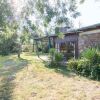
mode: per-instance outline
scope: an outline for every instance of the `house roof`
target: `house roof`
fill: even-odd
[[[84,27],[77,29],[69,29],[66,27],[61,28],[60,30],[63,34],[64,32],[64,35],[67,35],[80,33],[81,34],[83,32],[90,31],[91,30],[100,29],[100,23],[99,23],[97,24],[96,24]],[[40,40],[41,39],[49,37],[47,36],[45,36],[41,38],[37,38],[36,40]],[[51,37],[57,37],[57,35],[55,34],[50,35],[48,36]]]
[[[87,31],[96,29],[100,29],[100,23],[99,23],[97,24],[96,24],[84,27],[77,29],[79,31]]]
[[[75,34],[75,33],[82,33],[82,32],[91,31],[91,30],[100,29],[100,23],[97,24],[91,25],[90,26],[82,27],[82,28],[78,28],[78,29],[70,29],[68,30],[68,29],[65,29],[63,27],[64,31],[63,30],[61,32],[63,32],[66,35],[66,34],[73,34],[74,33]],[[65,31],[66,30],[66,31]]]

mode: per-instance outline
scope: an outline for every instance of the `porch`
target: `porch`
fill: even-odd
[[[57,38],[55,41],[55,47],[57,51],[62,53],[64,56],[64,60],[67,60],[71,58],[78,58],[78,34],[72,34],[74,35],[71,34],[69,35],[67,35],[63,38]]]

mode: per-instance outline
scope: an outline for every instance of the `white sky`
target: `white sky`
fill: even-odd
[[[100,0],[98,0],[98,2],[95,0],[86,0],[84,4],[81,4],[78,8],[79,12],[80,10],[81,15],[75,22],[75,26],[78,27],[79,27],[79,23],[80,23],[80,27],[88,26],[91,25],[95,24],[100,23]]]

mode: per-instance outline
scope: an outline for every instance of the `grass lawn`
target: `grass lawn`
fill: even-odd
[[[0,56],[0,100],[100,100],[100,82],[95,81],[84,78],[85,77],[78,76],[74,74],[69,72],[64,68],[60,69],[50,68],[46,67],[42,60],[40,59],[35,55],[27,53],[24,53],[20,56],[23,58],[19,59],[18,60],[17,55],[13,55],[7,56],[4,57]],[[44,56],[42,57],[46,59],[46,57]]]

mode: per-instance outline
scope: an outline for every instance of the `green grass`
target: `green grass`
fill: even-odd
[[[100,98],[100,82],[95,81],[86,79],[86,78],[81,77],[67,71],[66,68],[58,68],[60,69],[54,68],[50,68],[45,66],[45,63],[34,54],[30,53],[25,53],[21,54],[21,59],[19,59],[18,60],[17,55],[13,55],[5,56],[4,57],[0,56],[0,62],[1,66],[0,71],[0,100],[92,100],[92,99],[96,100],[96,98]],[[42,58],[42,55],[41,56]],[[43,56],[44,58],[44,55]]]
[[[0,67],[3,67],[3,62],[7,60],[8,58],[8,56],[0,56]]]

